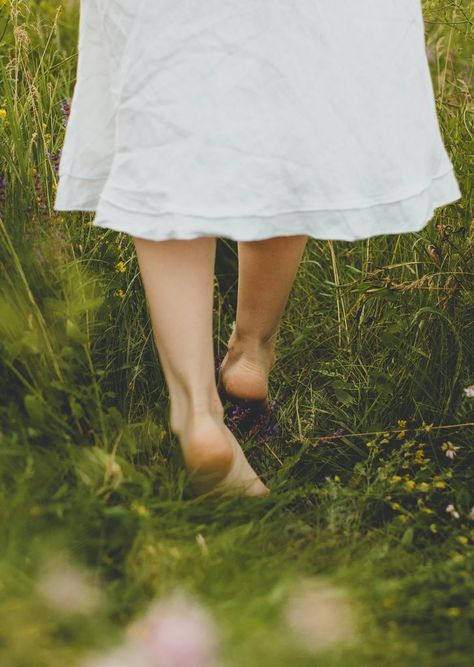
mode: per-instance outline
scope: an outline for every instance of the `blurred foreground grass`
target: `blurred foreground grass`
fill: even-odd
[[[132,242],[124,235],[91,228],[89,213],[59,214],[52,209],[57,166],[75,68],[78,8],[76,2],[1,1],[0,120],[0,500],[0,664],[4,667],[52,667],[77,663],[83,654],[119,644],[125,627],[153,601],[182,588],[208,608],[218,624],[225,664],[241,666],[318,665],[451,666],[472,665],[474,608],[473,389],[473,259],[472,158],[473,152],[472,53],[474,10],[471,2],[424,1],[427,44],[441,127],[465,197],[441,210],[421,233],[349,243],[310,240],[282,326],[270,390],[275,409],[270,423],[241,440],[250,459],[272,488],[271,497],[256,502],[249,498],[215,501],[191,498],[176,441],[168,429],[167,395],[152,338]],[[324,579],[348,595],[356,611],[357,641],[306,644],[298,630],[306,622],[314,640],[319,616],[311,599],[292,627],[284,612],[301,578]],[[216,269],[215,311],[216,355],[222,357],[236,310],[236,245],[220,239]],[[87,572],[93,583],[75,576],[74,567]],[[44,568],[54,574],[45,584]]]

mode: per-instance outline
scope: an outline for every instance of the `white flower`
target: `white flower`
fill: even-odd
[[[453,504],[449,504],[446,508],[446,510],[445,511],[451,514],[454,518],[458,519],[460,518],[460,514],[456,511]]]
[[[345,592],[327,583],[307,578],[303,578],[287,602],[285,612],[285,621],[296,637],[310,652],[317,652],[327,649],[340,642],[354,640],[356,636],[356,627],[350,600]]]
[[[102,592],[93,582],[88,572],[71,563],[66,556],[60,555],[47,561],[40,570],[36,586],[37,591],[43,599],[49,606],[62,612],[87,614],[97,611],[102,602]]]
[[[453,460],[456,455],[457,451],[462,448],[459,446],[454,445],[451,441],[447,441],[443,443],[442,443],[441,447],[447,457]]]
[[[467,387],[463,389],[465,390],[463,390],[467,397],[472,398],[474,397],[474,385],[470,385]]]

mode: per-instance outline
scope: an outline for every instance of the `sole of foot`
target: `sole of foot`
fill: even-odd
[[[226,425],[209,415],[192,420],[187,427],[184,437],[180,438],[185,464],[191,475],[191,481],[194,492],[198,495],[226,496],[245,495],[262,497],[268,495],[270,491],[260,479],[249,463],[239,443]]]

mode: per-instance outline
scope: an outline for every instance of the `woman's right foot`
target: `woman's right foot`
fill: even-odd
[[[239,495],[264,496],[268,495],[269,490],[249,464],[241,447],[231,432],[220,418],[209,413],[191,415],[185,420],[181,420],[179,425],[174,421],[172,428],[180,443],[186,467],[191,474],[193,486],[199,494],[212,492],[221,495]]]
[[[266,344],[253,345],[245,344],[239,341],[234,330],[229,339],[227,351],[221,363],[218,374],[218,384],[221,396],[247,401],[264,403],[268,398],[268,375],[276,360],[275,351],[275,337]]]

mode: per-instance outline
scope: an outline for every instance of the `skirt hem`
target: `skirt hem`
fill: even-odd
[[[434,215],[435,209],[458,200],[462,195],[452,166],[449,170],[432,179],[429,185],[415,195],[399,200],[357,208],[298,210],[266,216],[256,215],[212,217],[170,212],[150,214],[124,209],[99,197],[105,179],[89,179],[96,182],[95,193],[91,191],[89,198],[80,203],[61,206],[60,197],[55,204],[54,210],[76,210],[97,212],[91,225],[125,233],[144,239],[157,241],[175,239],[189,240],[200,237],[217,237],[237,241],[263,240],[277,236],[307,235],[315,239],[351,241],[360,240],[386,234],[396,234],[421,231]]]

